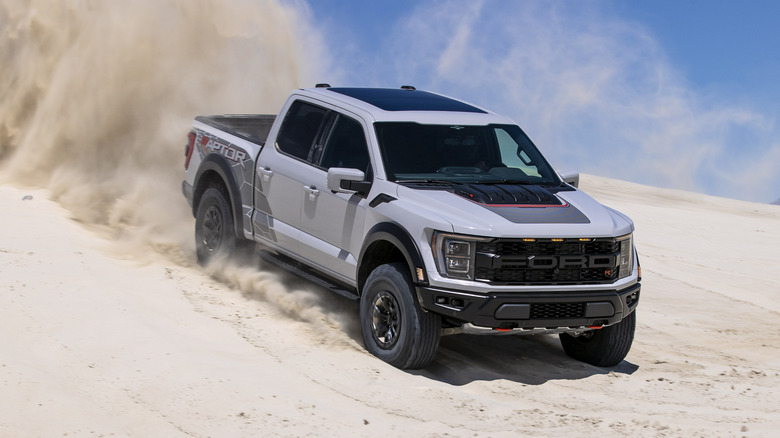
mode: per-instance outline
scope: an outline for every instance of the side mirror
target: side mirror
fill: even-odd
[[[575,171],[558,171],[559,176],[563,179],[563,181],[570,185],[574,187],[578,187],[579,181],[579,173]]]
[[[364,196],[368,194],[371,186],[370,182],[365,181],[365,176],[364,172],[357,169],[339,168],[330,168],[327,173],[327,189],[335,193],[357,193]]]

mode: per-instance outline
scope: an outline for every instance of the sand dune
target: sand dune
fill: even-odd
[[[190,262],[154,253],[140,259],[119,257],[113,241],[69,218],[74,215],[48,199],[47,190],[26,190],[10,185],[0,186],[0,209],[4,212],[0,260],[0,436],[373,436],[591,436],[773,436],[780,427],[780,357],[777,345],[780,281],[775,262],[780,254],[780,208],[753,204],[584,176],[582,186],[600,200],[631,215],[637,224],[636,238],[645,278],[635,345],[625,361],[613,369],[596,368],[565,357],[556,337],[445,337],[435,363],[425,371],[407,372],[393,368],[362,351],[354,304],[302,282],[253,268],[230,268],[210,275]]]
[[[194,115],[233,112],[276,112],[290,89],[323,80],[327,50],[317,50],[317,33],[295,9],[297,2],[137,0],[133,1],[0,0],[0,389],[0,437],[103,436],[229,437],[244,436],[412,436],[416,437],[587,436],[773,436],[780,427],[780,357],[777,340],[780,309],[780,207],[747,203],[584,176],[581,185],[599,200],[633,217],[644,276],[635,345],[625,361],[613,369],[596,368],[567,358],[555,337],[445,337],[434,364],[419,372],[402,372],[365,353],[361,345],[356,305],[296,280],[251,267],[224,267],[208,272],[194,265],[192,218],[180,193],[185,135]]]

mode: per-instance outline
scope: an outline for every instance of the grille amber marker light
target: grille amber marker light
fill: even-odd
[[[580,238],[579,241],[582,242],[589,242],[593,239],[587,238]]]
[[[523,240],[523,242],[535,242],[535,239],[531,238],[525,238],[521,240]]]
[[[554,238],[550,240],[552,240],[552,242],[562,242],[565,240],[562,238]]]

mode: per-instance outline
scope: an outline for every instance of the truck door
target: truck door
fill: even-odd
[[[301,207],[303,203],[304,191],[303,186],[310,180],[304,177],[310,173],[312,166],[308,161],[315,141],[322,132],[328,110],[301,100],[297,100],[290,105],[276,138],[275,144],[268,144],[262,150],[258,158],[255,180],[254,210],[252,217],[254,237],[263,241],[292,256],[299,255],[299,243],[301,222]]]
[[[315,148],[312,157],[313,164],[306,176],[301,221],[300,251],[303,256],[341,279],[350,283],[356,279],[357,258],[361,247],[367,200],[356,194],[332,193],[326,188],[327,170],[332,167],[351,168],[363,171],[369,180],[373,177],[364,125],[356,119],[342,114],[336,114],[333,118],[328,130],[319,146]]]

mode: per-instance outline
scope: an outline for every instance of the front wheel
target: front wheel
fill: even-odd
[[[636,311],[632,313],[618,323],[601,329],[588,331],[578,336],[574,336],[564,333],[559,335],[561,343],[566,354],[575,359],[600,367],[610,367],[618,364],[627,356],[633,341],[636,322]]]
[[[417,369],[426,367],[434,359],[440,338],[441,320],[439,315],[424,311],[419,305],[415,297],[409,271],[404,263],[393,263],[379,266],[369,275],[361,296],[360,309],[361,328],[366,349],[377,357],[394,366],[403,369]]]

